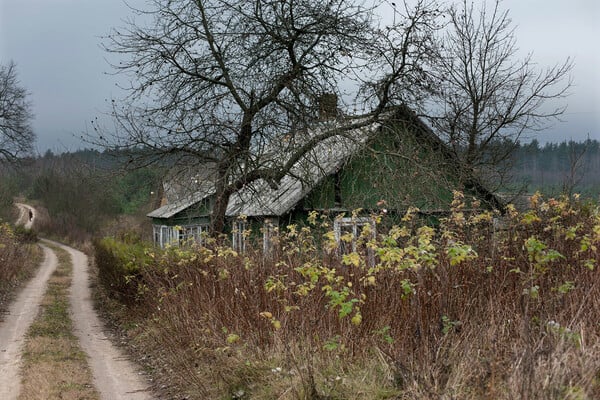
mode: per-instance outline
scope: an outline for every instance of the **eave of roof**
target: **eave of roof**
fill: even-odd
[[[281,216],[288,212],[326,177],[338,171],[351,155],[364,145],[374,131],[380,127],[380,123],[374,123],[368,126],[351,131],[347,136],[338,135],[326,139],[305,155],[279,183],[278,187],[274,189],[261,179],[251,183],[232,195],[228,204],[226,215],[230,217],[239,215],[254,216]]]
[[[338,135],[325,139],[300,159],[292,168],[289,174],[285,175],[279,183],[278,187],[274,189],[262,179],[252,182],[231,196],[226,212],[227,217],[234,217],[239,215],[254,216],[280,216],[288,212],[303,198],[327,176],[332,174],[339,170],[345,161],[367,141],[372,133],[380,127],[380,123],[374,123],[368,126],[347,132],[343,135]],[[197,190],[175,201],[150,212],[147,216],[152,218],[167,219],[188,208],[215,193],[214,183],[206,180]],[[319,134],[318,129],[312,134]]]
[[[212,193],[204,191],[199,191],[188,195],[179,200],[172,203],[167,204],[147,214],[147,217],[163,219],[167,219],[172,217],[182,211],[198,203],[204,199],[212,194]]]
[[[351,155],[364,145],[371,136],[381,127],[381,123],[375,122],[370,125],[345,132],[345,135],[336,135],[324,140],[300,159],[291,170],[279,183],[278,187],[274,189],[268,183],[261,179],[247,185],[231,196],[226,211],[226,216],[231,217],[242,215],[254,217],[259,216],[281,216],[288,212],[326,177],[338,171]],[[450,153],[445,144],[408,107],[397,107],[382,118],[392,120],[400,116],[401,120],[411,123],[411,128],[422,141],[427,142],[429,146],[438,147],[444,151],[444,156],[450,161],[456,162],[456,156]],[[147,216],[155,218],[169,218],[215,193],[214,183],[206,180],[196,192],[181,199],[151,212]],[[318,134],[318,129],[311,134]]]

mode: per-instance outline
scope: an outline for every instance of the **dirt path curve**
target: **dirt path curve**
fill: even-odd
[[[43,242],[61,247],[70,254],[73,264],[73,272],[70,298],[71,318],[73,322],[75,334],[79,339],[81,347],[88,355],[88,361],[94,377],[94,384],[103,400],[152,400],[147,381],[136,370],[134,366],[107,338],[103,333],[103,326],[92,306],[91,291],[89,286],[88,261],[84,254],[70,247],[44,239]],[[44,260],[34,278],[24,287],[10,306],[5,319],[0,324],[0,400],[16,400],[20,390],[20,380],[19,371],[25,335],[38,313],[40,304],[46,290],[48,280],[56,268],[58,261],[55,253],[49,247],[42,245]],[[26,204],[17,204],[21,213],[17,222],[29,229],[35,220],[36,210]]]
[[[93,308],[89,284],[88,267],[88,261],[86,255],[79,251],[59,243],[47,241],[66,250],[71,255],[73,263],[73,278],[70,297],[72,318],[74,324],[75,334],[79,339],[81,347],[89,355],[89,363],[94,376],[94,383],[100,394],[102,399],[111,400],[148,400],[152,399],[147,381],[136,370],[135,366],[125,358],[119,349],[112,344],[104,334],[102,324]]]
[[[28,205],[20,203],[14,203],[19,209],[19,216],[15,224],[18,225],[23,225],[27,229],[31,229],[36,216],[36,210],[32,207]]]
[[[21,352],[26,332],[38,313],[39,305],[46,289],[48,279],[57,266],[57,256],[49,248],[42,246],[44,253],[44,260],[34,278],[25,286],[11,305],[4,321],[0,323],[0,399],[7,400],[17,399],[20,388],[19,372],[21,357]]]

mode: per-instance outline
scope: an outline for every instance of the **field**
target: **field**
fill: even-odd
[[[155,374],[162,391],[192,399],[483,399],[600,399],[600,278],[598,269],[600,236],[600,208],[576,197],[544,200],[539,194],[531,198],[531,209],[519,213],[511,207],[503,217],[487,211],[467,212],[462,194],[456,192],[451,214],[433,226],[425,226],[411,209],[397,226],[387,227],[385,213],[375,215],[377,234],[366,226],[359,237],[341,236],[342,247],[356,249],[343,255],[331,229],[332,220],[314,213],[304,226],[288,226],[273,238],[270,251],[265,255],[257,244],[243,255],[209,240],[205,247],[175,248],[158,251],[124,235],[121,241],[106,239],[96,243],[96,262],[106,307],[128,337],[129,345]]]

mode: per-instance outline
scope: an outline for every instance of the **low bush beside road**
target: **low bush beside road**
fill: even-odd
[[[515,399],[600,398],[600,253],[600,208],[574,198],[546,199],[533,195],[530,209],[521,213],[510,207],[501,221],[491,211],[467,212],[461,193],[456,193],[451,214],[434,227],[419,224],[412,209],[397,226],[375,235],[366,227],[357,239],[343,234],[341,244],[354,241],[355,251],[340,255],[340,244],[336,242],[329,219],[313,213],[305,226],[289,226],[274,237],[269,255],[250,249],[243,255],[208,239],[203,247],[171,248],[163,251],[133,243],[105,240],[96,243],[96,260],[104,290],[113,294],[113,315],[165,388],[191,399],[404,399],[408,398]],[[384,214],[372,216],[384,226]]]
[[[0,319],[2,319],[2,312],[7,305],[12,296],[20,285],[32,276],[40,261],[42,255],[38,246],[36,245],[37,239],[35,232],[19,227],[15,227],[7,223],[0,221]]]
[[[125,304],[129,304],[134,302],[137,296],[138,291],[137,284],[140,271],[150,260],[148,253],[148,247],[141,243],[136,241],[126,240],[119,240],[107,237],[106,238],[94,241],[95,261],[98,268],[98,279],[108,296],[119,300]]]

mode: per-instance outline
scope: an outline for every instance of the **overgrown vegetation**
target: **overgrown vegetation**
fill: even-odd
[[[107,233],[107,223],[120,220],[127,219],[126,225],[138,225],[144,220],[143,215],[154,207],[160,185],[160,168],[143,168],[126,172],[121,169],[123,156],[117,153],[101,152],[90,150],[84,150],[79,152],[55,155],[48,151],[43,157],[27,160],[21,169],[0,168],[0,215],[7,219],[11,218],[9,212],[15,197],[21,196],[37,208],[36,229],[45,235],[62,239],[71,243],[80,243],[90,239],[100,231]]]
[[[34,233],[23,228],[19,227],[16,228],[7,223],[2,223],[0,219],[0,320],[2,312],[18,287],[32,276],[39,263],[41,256],[40,249],[34,244],[36,240]]]
[[[436,227],[422,226],[410,210],[399,225],[374,237],[367,226],[356,241],[356,251],[341,256],[328,219],[313,213],[306,226],[289,226],[274,238],[268,255],[254,250],[242,255],[209,241],[204,248],[173,248],[161,251],[148,248],[142,258],[116,257],[126,245],[110,241],[96,242],[99,268],[121,268],[125,296],[118,296],[113,285],[106,288],[116,301],[112,310],[137,347],[153,365],[164,383],[188,398],[255,399],[404,399],[408,398],[521,399],[596,398],[600,396],[600,297],[599,279],[600,209],[576,197],[544,200],[538,195],[531,197],[531,208],[521,214],[511,207],[502,219],[490,212],[467,213],[461,193],[456,193],[451,214]],[[383,215],[374,215],[381,228]],[[351,235],[340,238],[349,244]]]

